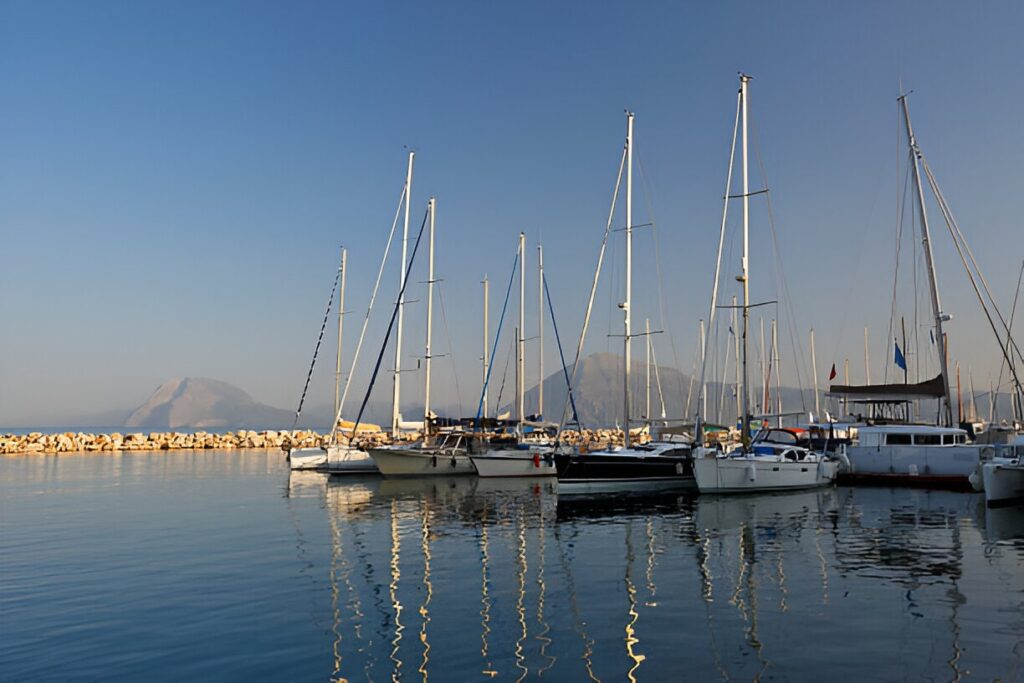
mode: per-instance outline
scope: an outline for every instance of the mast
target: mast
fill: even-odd
[[[901,103],[910,150],[913,156],[912,163],[915,183],[918,199],[923,248],[925,255],[935,327],[936,342],[944,391],[942,410],[945,425],[950,426],[952,422],[950,394],[950,383],[945,335],[943,331],[943,322],[951,318],[942,313],[931,246],[925,201],[919,167],[921,156],[914,136],[905,94],[898,99]]]
[[[434,250],[436,199],[431,197],[428,202],[429,218],[429,252],[427,308],[425,354],[424,422],[424,436],[428,435],[430,431],[431,412],[430,407],[431,373],[431,365],[432,357],[431,350],[432,328],[433,290],[435,280],[434,275]]]
[[[812,359],[812,370],[814,385],[814,389],[815,409],[816,419],[820,420],[820,402],[817,371],[816,362],[816,356],[814,336],[814,329],[810,328],[810,346]]]
[[[347,251],[343,246],[341,249],[340,276],[341,280],[340,287],[338,314],[337,346],[335,380],[335,388],[334,407],[335,423],[332,427],[332,434],[336,433],[339,413],[340,397],[340,384],[342,357],[342,340],[344,307],[346,276],[346,265]]]
[[[759,360],[761,375],[761,391],[759,404],[763,413],[767,412],[766,404],[768,389],[767,383],[770,376],[770,367],[766,350],[763,317],[759,317],[760,329],[760,356]]]
[[[400,271],[400,295],[398,305],[396,332],[395,361],[393,379],[392,420],[391,432],[393,438],[397,438],[399,434],[400,400],[400,381],[404,303],[405,299],[404,294],[405,285],[411,196],[411,189],[415,152],[410,151],[408,155],[407,175],[405,189],[405,201],[403,225],[402,256]]]
[[[701,385],[701,408],[700,415],[703,422],[707,423],[707,388],[706,382]],[[705,357],[706,348],[705,324],[703,318],[700,321],[700,344],[702,357]]]
[[[651,418],[651,345],[649,318],[645,318],[645,335],[646,343],[645,347],[646,353],[646,380],[645,384],[646,388],[645,407],[644,418],[649,422]]]
[[[540,419],[543,419],[544,387],[544,281],[543,248],[539,243],[537,248],[538,258],[538,345],[539,349],[538,356],[538,407],[537,414]]]
[[[977,410],[975,398],[975,390],[973,380],[973,373],[971,368],[969,367],[968,371],[970,398],[970,420],[977,420]]]
[[[777,419],[776,417],[777,427],[782,427],[782,405],[780,383],[781,385],[780,377],[781,373],[779,352],[777,334],[777,321],[773,318],[771,331],[772,333],[772,342],[773,364],[775,377],[776,391],[776,407]]]
[[[487,378],[489,367],[489,324],[488,320],[489,310],[489,281],[486,273],[482,281],[483,289],[483,344],[482,367],[482,381],[483,385],[482,394],[482,414],[485,419],[489,411],[488,410]]]
[[[741,438],[743,450],[747,451],[750,441],[750,421],[749,398],[746,391],[748,384],[748,335],[749,313],[749,273],[748,268],[749,246],[749,194],[748,171],[748,97],[747,90],[750,77],[745,74],[740,74],[742,111],[742,149],[743,235],[743,251],[741,263],[741,275],[737,278],[743,285],[743,298],[742,355],[744,392],[742,406],[743,413]]]
[[[523,423],[525,419],[525,403],[524,399],[525,367],[524,359],[525,333],[525,235],[522,231],[519,235],[519,264],[520,270],[519,274],[520,286],[519,309],[519,326],[517,334],[517,375],[516,379],[517,399],[517,408],[518,430],[521,438],[523,434]]]
[[[626,242],[625,255],[626,260],[625,279],[625,301],[620,306],[624,312],[624,447],[628,449],[631,445],[630,430],[630,380],[631,326],[632,258],[632,202],[633,134],[634,114],[627,111],[626,170],[626,215],[625,238]]]
[[[871,380],[869,358],[868,329],[867,325],[864,328],[864,354],[865,376],[867,385],[871,385]]]
[[[740,393],[741,386],[740,349],[740,341],[738,331],[738,318],[737,299],[734,295],[731,302],[732,308],[732,327],[734,342],[734,351],[735,357],[734,361],[735,367],[735,391],[737,415],[737,420],[739,420],[742,413],[742,409]]]

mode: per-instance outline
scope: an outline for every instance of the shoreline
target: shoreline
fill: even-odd
[[[165,431],[96,433],[70,431],[46,433],[37,431],[26,434],[7,433],[0,435],[0,455],[47,454],[70,454],[104,452],[186,450],[230,450],[248,448],[292,448],[315,447],[322,446],[328,435],[311,430],[241,430],[222,433],[201,431],[189,432]],[[564,443],[571,445],[582,445],[589,449],[621,445],[623,441],[622,431],[615,429],[597,429],[580,432],[568,431],[563,433]],[[375,445],[391,443],[390,435],[383,432],[369,432],[362,437]],[[647,435],[638,433],[635,437],[640,444],[648,439]]]

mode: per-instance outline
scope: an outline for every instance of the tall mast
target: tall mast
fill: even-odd
[[[816,419],[820,421],[820,402],[817,371],[816,360],[815,342],[814,337],[814,329],[810,328],[810,345],[814,386],[815,411]]]
[[[749,276],[748,267],[749,245],[749,195],[748,172],[748,99],[747,88],[750,77],[745,74],[740,74],[742,111],[742,147],[743,239],[743,251],[741,263],[741,274],[738,278],[742,284],[743,294],[742,358],[744,391],[742,405],[742,428],[741,439],[744,452],[749,447],[750,437],[750,421],[749,398],[746,391],[748,384],[748,334],[749,312]]]
[[[542,245],[538,244],[537,250],[538,256],[538,366],[538,408],[537,413],[539,418],[543,419],[544,389],[544,277],[543,252]]]
[[[487,376],[489,368],[489,324],[488,320],[489,310],[489,281],[486,273],[482,281],[483,289],[483,340],[482,373],[483,392],[482,401],[482,415],[486,418],[488,411]]]
[[[866,384],[870,386],[871,382],[869,356],[868,329],[866,325],[864,331],[864,356],[865,374]]]
[[[776,395],[776,410],[777,416],[776,420],[777,426],[781,428],[782,424],[782,414],[781,383],[780,378],[781,374],[777,332],[777,321],[772,319],[772,337],[773,365],[775,373]]]
[[[971,368],[969,367],[968,373],[969,379],[970,403],[970,420],[977,420],[977,411],[975,397],[975,390],[973,380],[973,373]]]
[[[346,264],[347,250],[343,247],[341,248],[340,275],[341,282],[340,287],[338,314],[337,349],[336,360],[335,385],[334,410],[335,420],[338,420],[340,399],[340,381],[341,373],[343,318],[344,310],[346,275]],[[332,427],[332,434],[335,434],[337,430],[336,422]]]
[[[415,152],[409,151],[408,158],[407,176],[405,187],[405,201],[403,227],[402,252],[402,258],[400,268],[400,282],[396,332],[395,359],[393,381],[392,424],[391,430],[393,438],[397,438],[399,434],[400,394],[400,383],[404,302],[404,293],[406,276],[408,239],[410,214],[411,190]]]
[[[701,409],[699,413],[702,422],[707,422],[707,387],[706,382],[702,382],[701,389]],[[701,355],[704,359],[706,352],[706,343],[705,322],[701,318],[699,329]]]
[[[738,317],[737,300],[734,295],[731,302],[732,308],[732,327],[734,342],[735,388],[735,392],[737,416],[738,421],[742,413],[742,400],[740,394],[741,387],[740,348],[740,342],[738,330]]]
[[[651,418],[651,342],[649,318],[645,318],[646,362],[646,384],[645,412],[644,417],[649,423]]]
[[[952,422],[950,394],[950,382],[946,349],[946,342],[942,323],[950,318],[942,313],[934,264],[930,241],[930,234],[919,165],[921,158],[910,120],[906,96],[899,97],[902,106],[908,142],[913,157],[912,162],[915,184],[918,197],[919,212],[921,224],[923,250],[925,255],[935,327],[936,341],[944,390],[942,411],[945,424],[949,426]]]
[[[634,116],[632,112],[627,112],[626,169],[626,215],[625,238],[626,242],[625,255],[626,260],[625,279],[625,300],[621,307],[624,312],[624,445],[627,449],[631,446],[630,429],[630,370],[631,348],[631,314],[632,270],[632,185],[633,155],[633,132]]]
[[[432,197],[428,200],[429,220],[429,252],[428,281],[426,333],[425,350],[425,377],[424,400],[424,435],[428,435],[430,431],[431,412],[430,407],[431,373],[431,361],[432,317],[434,277],[434,250],[436,199]]]
[[[524,354],[525,340],[525,235],[522,231],[519,236],[519,263],[520,269],[519,278],[520,282],[519,313],[519,326],[517,336],[517,375],[516,379],[517,401],[517,415],[519,436],[523,435],[523,423],[525,419],[525,402],[524,398],[525,368]]]

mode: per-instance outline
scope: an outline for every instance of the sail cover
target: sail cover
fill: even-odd
[[[942,398],[945,394],[944,383],[941,374],[929,380],[913,384],[898,383],[894,384],[848,385],[831,384],[828,395],[850,399],[886,402],[899,401],[907,401],[930,398]]]

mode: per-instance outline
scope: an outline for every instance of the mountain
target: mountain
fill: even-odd
[[[204,378],[170,379],[155,390],[147,401],[133,411],[124,422],[123,427],[130,428],[166,429],[195,428],[290,428],[294,415],[289,411],[258,403],[242,390],[226,382]]]
[[[596,427],[621,425],[623,412],[622,356],[608,353],[596,353],[583,358],[577,376],[574,395],[579,416],[584,425]],[[699,390],[695,379],[673,367],[651,365],[651,413],[656,419],[662,415],[657,381],[659,377],[665,405],[664,415],[669,419],[691,421],[698,408]],[[709,421],[734,422],[737,413],[734,384],[709,381],[707,395]],[[565,376],[561,368],[544,379],[544,418],[558,422],[567,394]],[[631,420],[641,420],[646,412],[646,363],[634,361],[631,367]],[[781,387],[784,410],[790,412],[814,408],[813,391]],[[525,407],[527,414],[537,414],[539,389],[535,386],[525,393]],[[514,411],[514,404],[503,394],[501,411]]]

